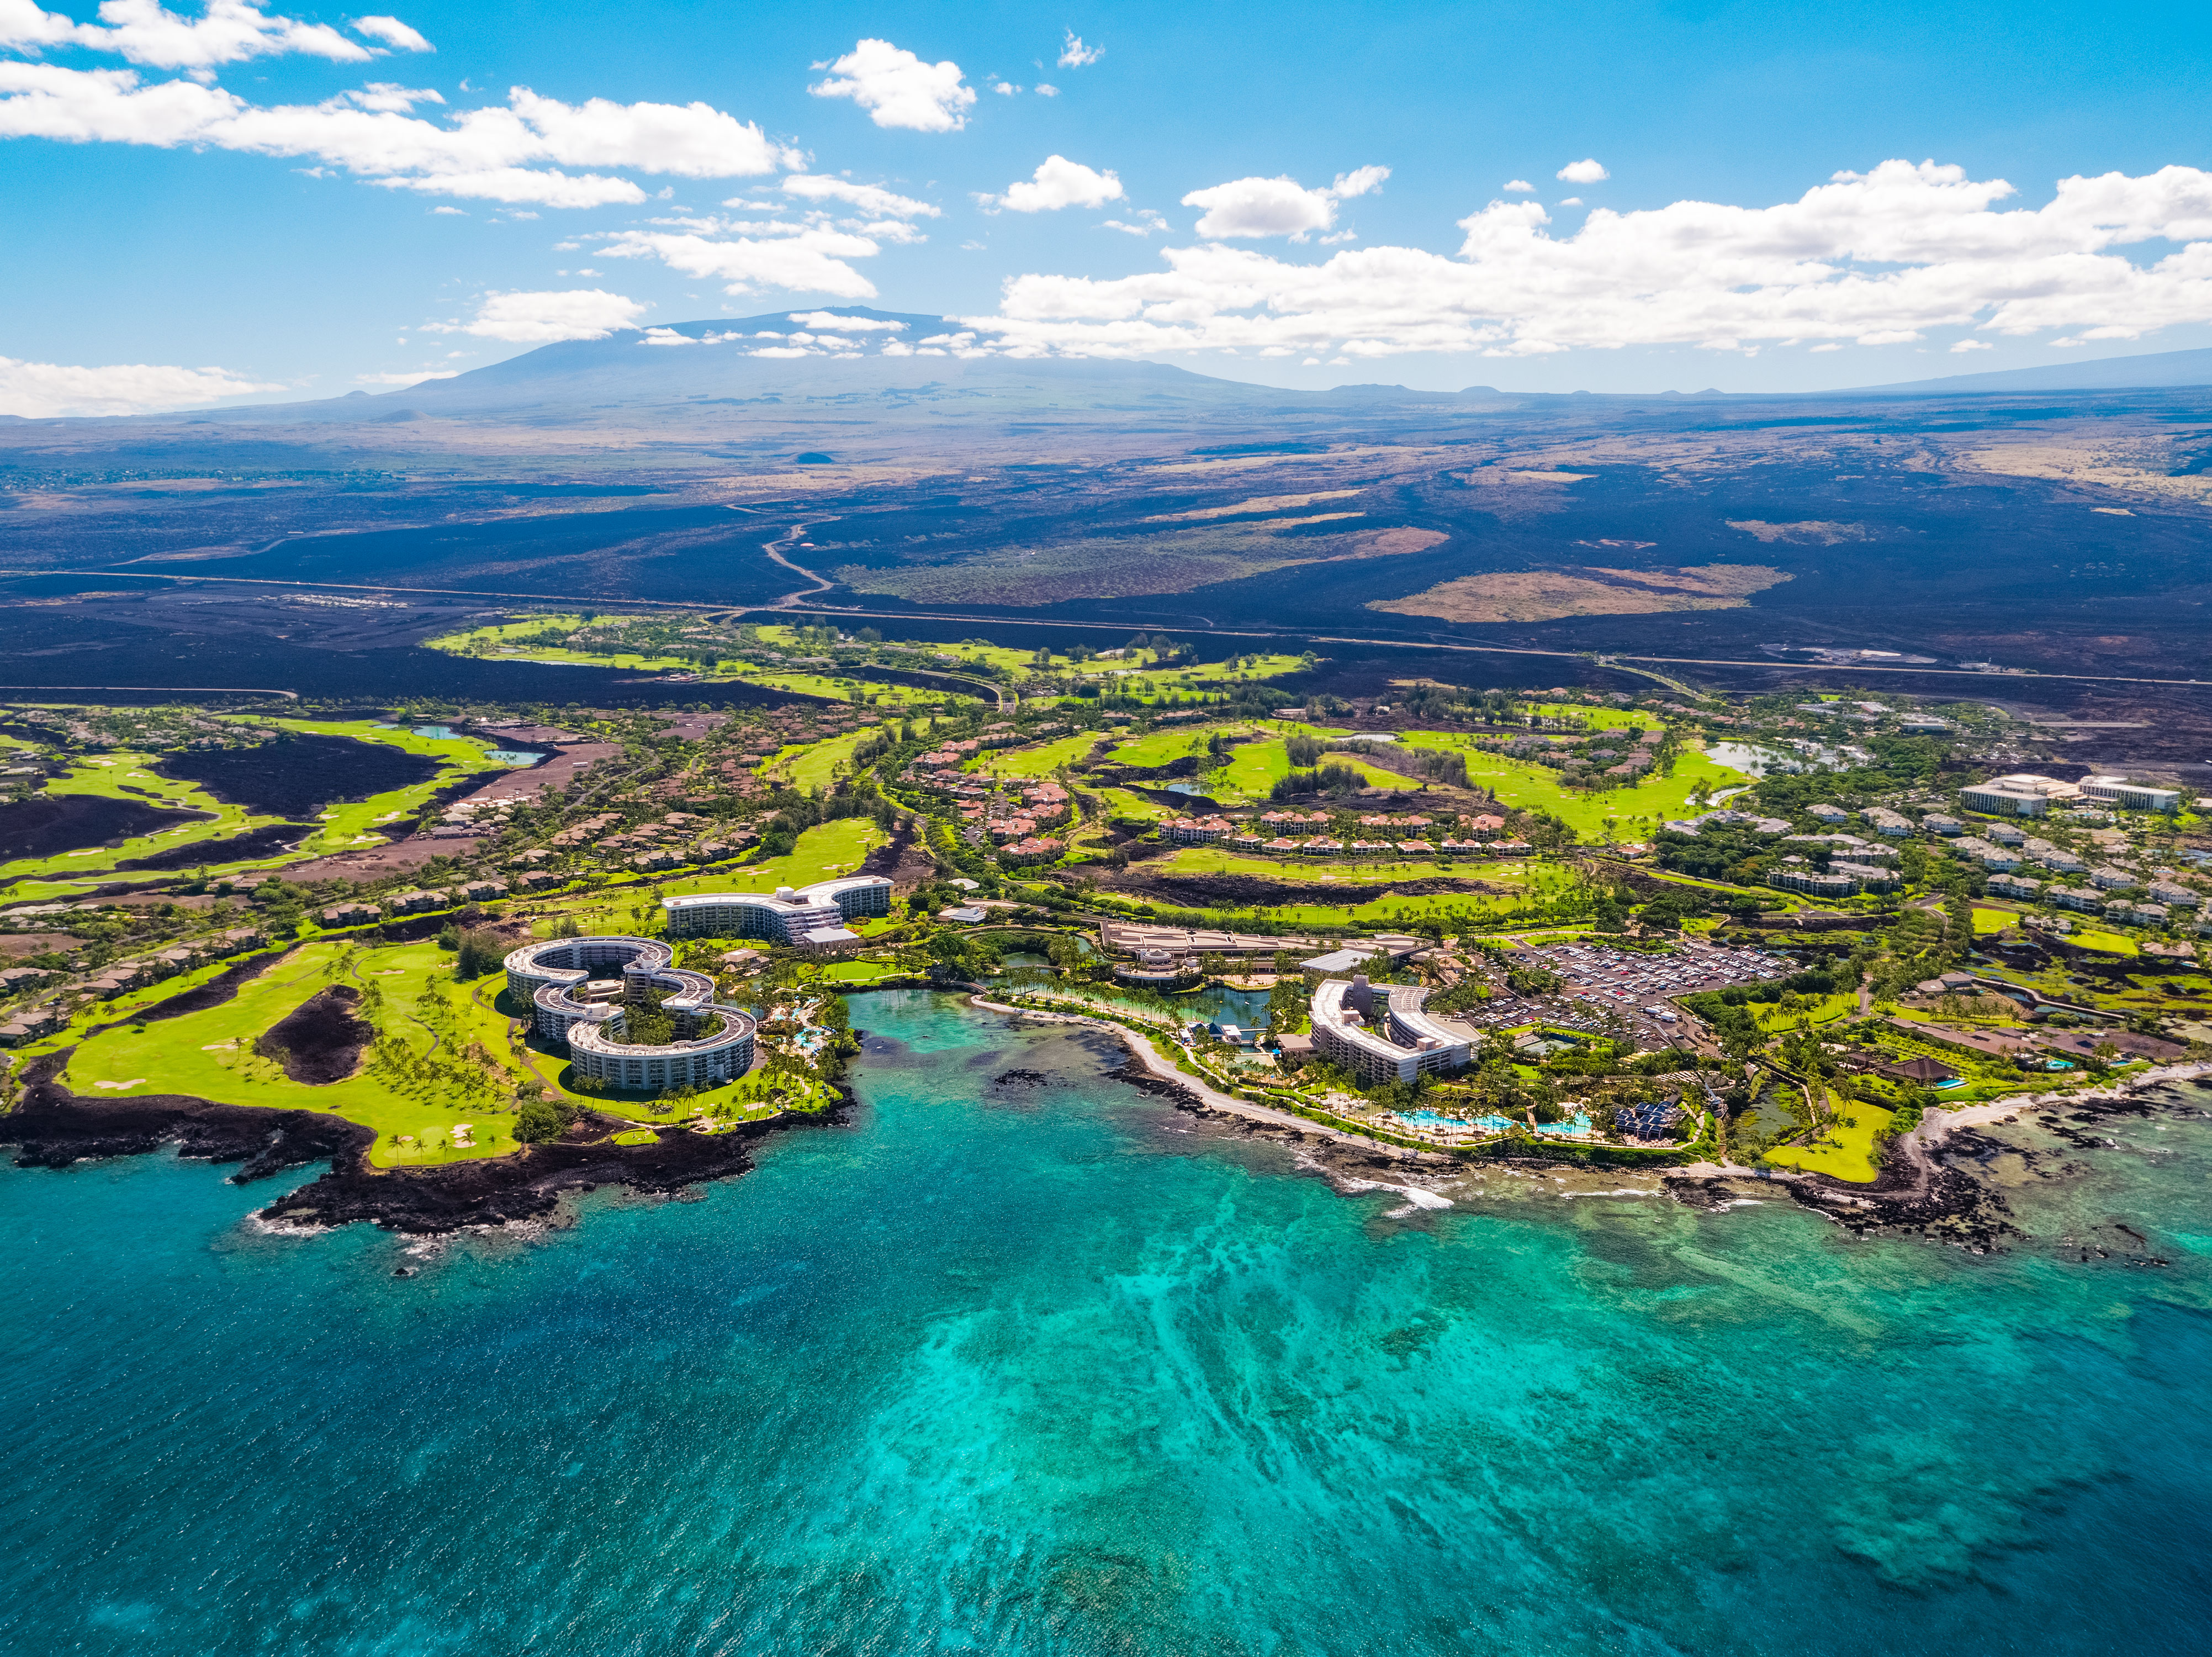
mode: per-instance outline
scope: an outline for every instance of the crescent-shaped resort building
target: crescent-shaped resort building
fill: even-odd
[[[773,895],[740,892],[700,893],[662,899],[668,936],[702,936],[765,939],[793,947],[830,949],[860,941],[847,924],[854,919],[889,915],[892,881],[879,875],[859,875],[815,883],[801,888],[779,887]]]
[[[533,944],[514,951],[505,960],[508,993],[532,1009],[532,1025],[541,1036],[568,1046],[577,1074],[627,1091],[658,1092],[678,1086],[712,1087],[743,1075],[751,1068],[757,1022],[751,1013],[716,1002],[714,981],[707,975],[672,966],[673,951],[660,940],[623,936],[590,936]],[[675,1039],[659,1045],[626,1043],[630,1008],[654,1001],[675,1025]]]
[[[505,958],[507,989],[516,1003],[530,1007],[532,1027],[545,1039],[567,1045],[578,1075],[625,1091],[657,1092],[680,1086],[710,1087],[743,1076],[752,1066],[757,1020],[750,1012],[717,1002],[712,977],[675,966],[673,948],[660,939],[599,935],[539,942],[515,950]],[[670,937],[759,937],[789,947],[820,951],[859,941],[846,922],[888,913],[892,882],[881,876],[858,876],[765,893],[706,893],[663,899]],[[654,1003],[675,1023],[674,1039],[663,1045],[627,1042],[631,1008]]]

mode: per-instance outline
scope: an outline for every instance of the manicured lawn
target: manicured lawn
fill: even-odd
[[[1063,767],[1073,766],[1084,760],[1099,740],[1097,734],[1085,731],[1032,748],[995,751],[972,764],[969,769],[991,777],[1047,778]]]
[[[373,1021],[419,1054],[441,1045],[482,1041],[495,1058],[514,1069],[504,1018],[473,1006],[469,986],[453,982],[452,957],[428,943],[361,951],[348,966],[344,946],[329,942],[304,945],[242,986],[234,999],[216,1008],[139,1026],[126,1025],[82,1041],[69,1063],[66,1079],[76,1091],[94,1096],[176,1092],[238,1105],[323,1111],[367,1124],[379,1135],[374,1161],[384,1165],[465,1160],[513,1149],[511,1098],[480,1102],[410,1099],[362,1070],[346,1080],[319,1087],[297,1082],[251,1051],[256,1039],[333,981],[378,986],[383,999]],[[439,1037],[418,1017],[417,999],[430,983],[452,1011],[453,1029]],[[453,1150],[450,1144],[453,1128],[461,1121],[474,1124],[477,1149]],[[393,1133],[414,1136],[412,1148],[392,1145]],[[133,1083],[131,1087],[101,1087],[100,1082]],[[161,989],[175,994],[177,980]]]
[[[1472,738],[1454,734],[1414,733],[1407,737],[1407,746],[1465,750],[1469,782],[1492,792],[1507,807],[1541,810],[1567,823],[1582,835],[1624,841],[1648,838],[1663,820],[1685,814],[1689,795],[1702,784],[1709,790],[1752,780],[1690,748],[1677,754],[1672,777],[1650,773],[1634,787],[1594,793],[1564,789],[1559,774],[1543,765],[1475,748]]]
[[[566,1057],[528,1044],[520,1023],[501,1003],[505,979],[497,972],[466,984],[453,979],[453,957],[428,943],[359,949],[334,941],[305,944],[243,985],[231,1002],[143,1026],[126,1024],[80,1041],[64,1076],[74,1090],[96,1097],[174,1092],[238,1105],[325,1112],[368,1125],[378,1135],[370,1159],[379,1166],[421,1166],[514,1152],[513,1087],[518,1081],[540,1083],[601,1112],[640,1121],[654,1118],[648,1100],[585,1095],[562,1087],[569,1070]],[[362,1065],[349,1078],[321,1087],[298,1082],[252,1051],[255,1039],[332,982],[378,989],[382,1001],[367,1014],[383,1037],[397,1039],[416,1055],[457,1055],[479,1045],[506,1073],[489,1093],[473,1097],[403,1091]],[[758,1099],[744,1078],[697,1096],[711,1108],[726,1100]],[[179,992],[195,980],[181,978],[118,1004],[143,1006]],[[453,1131],[462,1122],[473,1126],[474,1146],[454,1148]],[[75,1033],[49,1039],[40,1048],[67,1044]],[[422,997],[431,990],[438,1012],[426,1012]]]
[[[1580,722],[1589,728],[1597,729],[1624,728],[1658,729],[1664,722],[1658,715],[1650,712],[1571,704],[1525,704],[1528,711],[1542,716]]]
[[[1778,1010],[1762,1012],[1758,1014],[1759,1028],[1770,1032],[1795,1030],[1802,1019],[1817,1026],[1839,1020],[1856,1009],[1857,997],[1856,990],[1822,996],[1819,1006],[1801,1012],[1786,1014]]]
[[[0,865],[0,886],[27,880],[65,880],[80,874],[111,872],[118,862],[144,857],[160,851],[228,837],[275,819],[252,817],[241,807],[220,802],[192,783],[159,777],[147,768],[159,762],[155,755],[116,751],[75,764],[67,776],[52,779],[42,792],[55,798],[93,796],[129,801],[145,805],[181,807],[211,813],[208,820],[179,818],[172,826],[156,827],[112,848],[98,844],[41,858],[18,859]]]
[[[373,742],[439,762],[440,771],[425,781],[374,795],[363,801],[332,803],[321,815],[323,827],[302,846],[302,856],[320,856],[381,840],[386,825],[392,819],[415,813],[434,794],[465,777],[480,773],[486,780],[511,768],[491,758],[483,740],[464,737],[438,738],[366,721],[274,720],[252,722],[302,733],[343,737]],[[285,859],[270,859],[252,867],[280,865]]]
[[[1972,911],[1973,930],[1978,936],[2000,933],[2019,924],[2021,916],[2013,911],[1976,906]]]
[[[772,892],[781,885],[798,886],[855,873],[868,852],[887,838],[871,819],[843,819],[803,831],[792,854],[744,867],[653,882],[665,895],[684,895],[702,892]],[[647,894],[627,889],[606,894],[607,900],[628,905]]]
[[[854,751],[864,738],[875,736],[875,731],[865,728],[804,746],[793,759],[778,761],[766,769],[786,776],[801,789],[826,789],[832,783],[840,767],[849,767]]]
[[[2133,941],[2122,935],[2089,929],[2080,929],[2067,935],[2074,943],[2095,951],[2130,957],[2137,955],[2140,952]]]
[[[1778,1148],[1765,1154],[1766,1161],[1824,1173],[1852,1183],[1872,1183],[1880,1170],[1873,1158],[1873,1136],[1893,1119],[1893,1112],[1856,1100],[1833,1100],[1834,1121],[1826,1134],[1812,1145]]]
[[[1495,859],[1451,862],[1412,860],[1372,862],[1336,858],[1277,860],[1206,846],[1189,846],[1151,866],[1176,872],[1249,874],[1312,885],[1322,884],[1325,876],[1334,876],[1339,882],[1367,884],[1375,880],[1439,878],[1475,879],[1516,886],[1527,885],[1540,865],[1528,859]]]

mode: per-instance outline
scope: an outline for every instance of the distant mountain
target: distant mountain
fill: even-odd
[[[358,393],[316,404],[242,407],[225,413],[245,419],[389,421],[526,412],[629,412],[849,399],[878,413],[913,402],[1006,412],[1011,408],[1124,411],[1278,400],[1293,395],[1150,362],[962,355],[974,340],[941,316],[839,307],[617,331],[604,338],[554,343],[487,367],[372,396]]]
[[[2212,348],[2103,358],[1857,388],[1855,392],[1826,394],[1837,396],[1861,394],[1969,394],[2212,386]]]

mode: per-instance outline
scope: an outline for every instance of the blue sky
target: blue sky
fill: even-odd
[[[249,385],[261,401],[332,394],[481,364],[565,334],[852,302],[960,318],[964,349],[1140,356],[1270,383],[1619,390],[1820,388],[2211,344],[2212,129],[2203,116],[2212,22],[2203,5],[1063,6],[406,4],[368,16],[230,0],[0,2],[0,411],[31,413],[179,405]]]

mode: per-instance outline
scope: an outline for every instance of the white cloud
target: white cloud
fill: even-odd
[[[1954,344],[1949,349],[1952,354],[1961,354],[1977,350],[1994,350],[1994,346],[1988,342],[1971,339],[1962,339]]]
[[[1113,170],[1100,172],[1054,153],[1036,167],[1030,180],[1012,182],[1001,196],[978,195],[977,199],[987,210],[1031,213],[1059,210],[1073,206],[1097,207],[1110,200],[1126,199],[1125,191]]]
[[[872,299],[877,290],[848,260],[878,253],[880,243],[872,238],[824,227],[760,227],[774,235],[749,234],[725,241],[695,233],[624,232],[610,238],[603,251],[610,258],[653,258],[689,276],[720,280],[728,295],[741,296],[764,287],[797,292],[829,294],[842,299]]]
[[[35,362],[0,356],[0,413],[30,418],[76,416],[120,416],[202,405],[222,399],[285,389],[282,386],[258,382],[227,369],[137,364],[86,367]]]
[[[56,14],[45,13],[29,0],[0,0],[0,45],[35,49],[46,46],[70,45],[119,54],[130,62],[153,68],[187,70],[203,79],[218,65],[262,57],[296,53],[343,62],[366,62],[375,54],[331,27],[270,15],[248,0],[207,0],[202,15],[191,19],[167,10],[155,0],[104,0],[98,9],[101,25],[77,24]]]
[[[380,42],[392,49],[416,52],[435,52],[434,46],[416,30],[392,15],[367,15],[354,20],[351,26],[356,33]]]
[[[0,0],[0,47],[34,53],[47,46],[95,44],[103,32],[94,26],[81,24],[63,14],[46,12],[30,0]]]
[[[1110,281],[1036,272],[1010,280],[999,316],[966,320],[1015,349],[1122,356],[1281,345],[1359,358],[1418,350],[1531,356],[1571,349],[1677,344],[1741,350],[1777,340],[1904,342],[1943,329],[2018,335],[2108,329],[2112,338],[2212,318],[2212,172],[2174,165],[2149,174],[2067,178],[2042,206],[1998,209],[2015,190],[2002,180],[1972,180],[1958,167],[1890,160],[1865,173],[1841,172],[1796,200],[1754,208],[1691,200],[1633,213],[1593,210],[1572,235],[1554,235],[1540,203],[1496,200],[1459,222],[1465,236],[1455,257],[1397,245],[1344,250],[1316,265],[1218,245],[1163,249],[1165,270]],[[1268,234],[1253,202],[1225,203],[1211,192],[1201,235],[1229,234],[1216,216],[1249,209],[1241,234]],[[1276,222],[1316,224],[1319,206],[1290,195]]]
[[[1610,178],[1609,171],[1594,158],[1586,158],[1562,168],[1555,175],[1560,180],[1576,184],[1589,184],[1606,180]]]
[[[433,216],[468,216],[465,210],[449,205],[441,204],[430,209]]]
[[[760,128],[702,104],[622,104],[598,98],[574,106],[514,87],[506,104],[464,111],[440,124],[387,107],[360,107],[355,96],[313,106],[256,106],[222,88],[180,79],[148,83],[128,70],[76,70],[44,64],[0,62],[0,137],[37,137],[70,142],[115,142],[172,148],[191,145],[321,161],[395,187],[459,197],[564,207],[641,202],[644,192],[626,179],[562,173],[562,167],[612,167],[700,178],[769,173],[800,158],[766,138]]]
[[[858,40],[853,51],[828,64],[814,65],[830,70],[833,77],[808,88],[812,95],[852,99],[878,126],[934,132],[958,130],[965,125],[968,111],[976,101],[975,92],[963,83],[963,71],[951,59],[932,64],[884,40],[869,38]]]
[[[817,311],[808,314],[792,314],[787,320],[801,327],[820,331],[834,331],[848,333],[887,332],[902,332],[908,325],[896,320],[839,316],[827,311]]]
[[[428,381],[457,378],[461,371],[453,369],[436,369],[415,371],[364,374],[353,376],[357,384],[396,387],[411,386]]]
[[[866,214],[903,219],[941,216],[941,210],[932,204],[900,195],[878,186],[856,184],[847,180],[796,173],[780,181],[782,191],[811,201],[833,200],[848,204]],[[739,208],[749,205],[738,199],[723,204]]]
[[[1506,182],[1502,187],[1507,192],[1533,193],[1536,186],[1526,180],[1515,179]]]
[[[994,82],[990,86],[994,94],[1003,96],[1016,96],[1024,89],[1018,85],[1001,80]]]
[[[630,327],[648,307],[622,295],[595,289],[562,291],[520,291],[488,294],[479,304],[477,316],[468,323],[434,323],[422,325],[422,332],[467,334],[514,343],[539,344],[564,340],[602,338],[618,329]]]
[[[1114,219],[1104,220],[1100,227],[1144,238],[1156,233],[1164,233],[1171,228],[1162,216],[1153,210],[1139,210],[1134,216],[1137,222],[1132,222]]]
[[[1568,197],[1561,199],[1559,204],[1564,207],[1579,207],[1584,204],[1582,198],[1577,197]]]
[[[1252,177],[1191,192],[1182,198],[1182,204],[1206,210],[1196,226],[1200,235],[1212,238],[1288,235],[1293,241],[1304,241],[1310,233],[1334,228],[1338,200],[1374,192],[1389,175],[1389,168],[1370,165],[1339,176],[1330,187],[1309,190],[1286,176],[1272,179]]]
[[[1039,82],[1034,88],[1036,94],[1040,96],[1052,98],[1060,96],[1060,89],[1055,86],[1047,83]]]
[[[339,98],[354,107],[368,110],[410,113],[416,103],[428,102],[442,106],[446,101],[439,92],[428,88],[409,88],[392,82],[369,82],[361,88],[341,94]]]
[[[1063,48],[1057,60],[1057,66],[1064,68],[1085,67],[1094,64],[1103,57],[1104,46],[1086,47],[1083,40],[1070,29],[1066,31]]]

